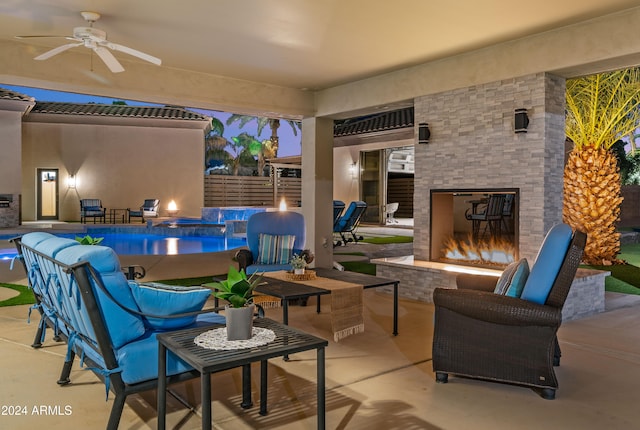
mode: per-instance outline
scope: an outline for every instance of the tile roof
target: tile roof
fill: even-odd
[[[9,100],[14,100],[32,102],[36,100],[34,98],[24,94],[6,89],[0,87],[0,99]]]
[[[410,107],[403,109],[357,118],[340,121],[336,121],[334,128],[334,137],[340,137],[349,136],[413,127],[414,125],[414,108]]]
[[[111,117],[132,118],[167,119],[172,120],[180,120],[209,121],[210,119],[206,116],[180,107],[162,106],[136,106],[120,105],[68,103],[62,102],[37,102],[30,113],[70,115]]]

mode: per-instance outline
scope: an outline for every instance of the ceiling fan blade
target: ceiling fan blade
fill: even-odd
[[[14,36],[15,38],[20,39],[39,38],[67,38],[67,36],[55,35],[17,35],[19,36]]]
[[[124,71],[123,67],[108,49],[101,46],[97,46],[92,48],[96,53],[113,73],[118,73]]]
[[[131,48],[118,44],[110,42],[106,42],[105,44],[108,48],[131,55],[137,57],[141,59],[157,65],[161,65],[161,59]]]
[[[78,46],[82,46],[84,44],[81,42],[77,43],[73,43],[62,45],[46,52],[34,58],[36,60],[45,60],[50,58],[58,54],[67,50]]]

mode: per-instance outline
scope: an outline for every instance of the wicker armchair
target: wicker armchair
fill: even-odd
[[[552,277],[551,289],[546,299],[540,304],[520,298],[515,298],[484,291],[468,289],[435,289],[433,297],[435,308],[433,351],[433,367],[437,382],[447,383],[449,373],[468,377],[528,386],[537,390],[544,399],[554,399],[558,383],[552,366],[559,365],[560,355],[556,334],[562,320],[562,309],[582,256],[586,240],[586,234],[576,230],[571,237],[566,253],[554,273],[544,275]],[[535,264],[546,264],[538,269],[547,269],[548,264],[541,259],[542,247]]]

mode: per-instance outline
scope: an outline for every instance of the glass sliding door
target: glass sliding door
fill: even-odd
[[[378,224],[381,222],[382,198],[385,192],[383,179],[385,176],[383,158],[383,150],[377,150],[373,151],[361,151],[360,158],[361,173],[360,178],[360,196],[361,200],[367,203],[367,208],[361,220],[368,223],[374,223]]]

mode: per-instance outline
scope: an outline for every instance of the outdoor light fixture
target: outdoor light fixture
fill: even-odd
[[[70,174],[67,179],[67,187],[71,189],[75,189],[76,187],[76,176],[72,174]]]
[[[418,135],[418,143],[421,144],[425,144],[429,143],[430,134],[430,130],[428,124],[429,123],[421,123],[419,124]]]
[[[527,114],[527,110],[523,108],[515,109],[514,129],[515,133],[527,133],[527,128],[529,124],[529,119]]]
[[[354,162],[349,166],[349,171],[353,180],[357,178],[357,164],[358,163]]]
[[[167,212],[169,216],[173,216],[177,215],[179,211],[176,204],[174,200],[171,200],[167,208]]]

